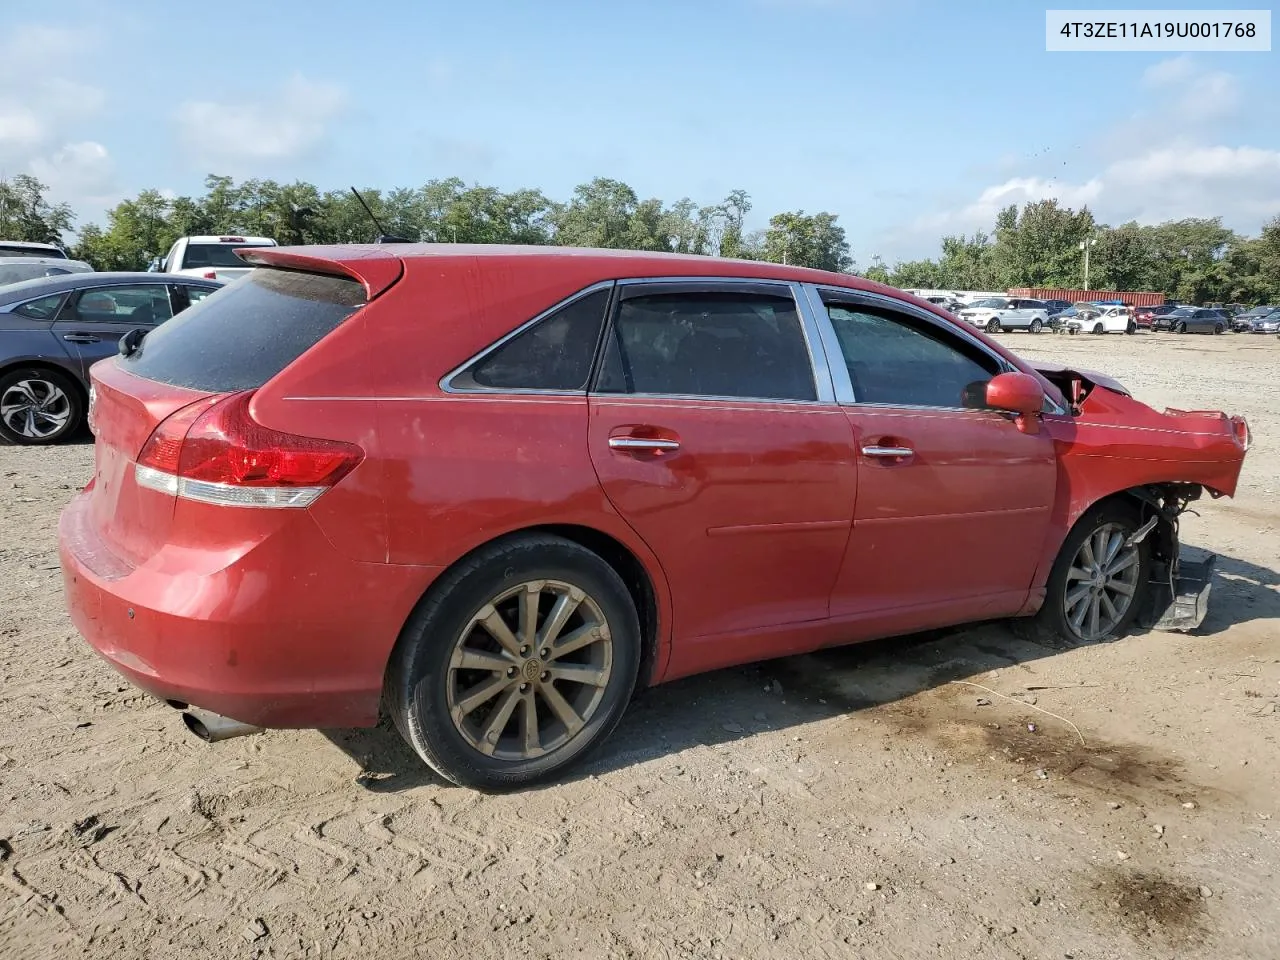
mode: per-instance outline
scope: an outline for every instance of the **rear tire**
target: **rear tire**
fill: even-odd
[[[1101,570],[1095,571],[1087,555],[1081,556],[1087,542],[1096,562],[1106,558],[1097,556],[1099,543],[1109,545],[1117,535],[1127,539],[1142,523],[1138,508],[1114,499],[1094,505],[1077,522],[1063,543],[1048,579],[1045,599],[1036,616],[1014,622],[1015,631],[1025,638],[1045,646],[1064,648],[1116,639],[1127,631],[1140,611],[1150,568],[1150,536],[1127,551],[1121,544],[1108,564],[1100,563]],[[1099,614],[1096,623],[1091,620],[1095,608]],[[1128,605],[1119,610],[1121,600],[1126,598]],[[1114,570],[1114,576],[1107,576],[1108,569]]]
[[[622,579],[601,557],[574,542],[554,536],[538,535],[508,539],[480,549],[433,585],[405,625],[388,669],[384,692],[389,714],[406,741],[433,770],[455,784],[489,790],[521,788],[553,778],[578,762],[617,726],[635,689],[643,644],[635,605]]]
[[[1042,329],[1042,323],[1038,318],[1032,320],[1029,327],[1029,332],[1033,334],[1039,334]]]
[[[1225,331],[1225,325],[1221,322],[1219,322],[1215,324],[1214,333],[1216,335],[1222,335]]]
[[[84,406],[79,388],[68,376],[46,368],[15,368],[0,375],[0,441],[8,444],[34,446],[58,443],[76,432],[84,420]]]

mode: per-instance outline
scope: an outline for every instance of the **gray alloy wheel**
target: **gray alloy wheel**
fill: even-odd
[[[606,738],[621,718],[638,680],[644,644],[635,601],[622,577],[601,556],[575,542],[548,533],[515,534],[482,547],[456,562],[426,593],[404,626],[389,664],[383,687],[387,712],[408,743],[431,768],[453,783],[489,790],[519,789],[560,775]]]
[[[1042,329],[1042,323],[1037,317],[1031,321],[1029,328],[1029,332],[1033,334],[1039,334]]]
[[[1179,321],[1174,328],[1172,332],[1179,334],[1185,334],[1187,330],[1187,324],[1183,321]]]
[[[527,760],[540,757],[570,742],[596,714],[613,670],[613,644],[610,626],[598,602],[577,586],[556,580],[534,580],[505,589],[474,613],[455,640],[449,663],[446,691],[448,709],[456,730],[475,751],[502,760]]]
[[[57,374],[39,369],[15,370],[0,378],[0,438],[14,444],[35,445],[52,443],[74,430],[79,424],[81,405],[73,386]]]
[[[1138,545],[1125,546],[1129,533],[1121,523],[1111,522],[1099,526],[1080,546],[1067,572],[1066,588],[1063,594],[1063,615],[1071,631],[1083,641],[1092,642],[1109,637],[1124,620],[1135,598],[1141,566]]]
[[[1001,332],[1001,324],[998,318],[993,318],[987,322],[985,329],[989,333],[997,333]]]

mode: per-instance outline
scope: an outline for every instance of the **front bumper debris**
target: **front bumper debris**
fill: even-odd
[[[1184,632],[1196,629],[1202,625],[1206,617],[1217,557],[1211,554],[1203,560],[1195,562],[1179,561],[1172,588],[1168,580],[1154,580],[1149,583],[1148,602],[1140,620],[1143,628],[1160,631]]]

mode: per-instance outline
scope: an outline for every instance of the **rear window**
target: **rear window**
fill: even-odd
[[[197,303],[148,333],[137,352],[123,361],[128,372],[159,382],[206,392],[231,392],[260,387],[335,329],[365,302],[364,288],[355,280],[305,272],[261,267]]]
[[[182,268],[199,268],[203,267],[224,268],[248,268],[248,264],[237,256],[234,251],[254,244],[237,243],[233,244],[190,243],[183,257]]]
[[[52,258],[65,259],[67,254],[59,248],[53,247],[38,247],[16,246],[0,244],[0,257],[43,258]]]

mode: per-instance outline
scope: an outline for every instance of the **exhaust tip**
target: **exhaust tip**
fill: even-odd
[[[213,739],[208,729],[201,719],[194,714],[189,712],[182,713],[182,720],[187,729],[194,735],[206,743],[212,743]]]

